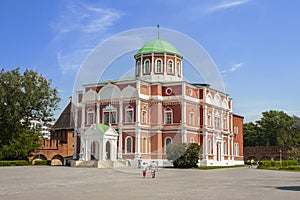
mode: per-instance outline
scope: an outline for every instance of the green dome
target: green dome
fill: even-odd
[[[182,57],[182,56],[178,50],[177,50],[175,46],[174,47],[171,43],[158,39],[151,41],[144,45],[135,55],[136,56],[143,54],[152,53],[164,53],[175,54],[180,57]]]

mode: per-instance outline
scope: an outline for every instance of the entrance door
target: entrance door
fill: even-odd
[[[106,144],[106,159],[109,160],[111,159],[111,145],[109,141],[107,141]]]

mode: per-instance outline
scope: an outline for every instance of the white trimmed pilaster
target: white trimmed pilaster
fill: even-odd
[[[85,109],[85,105],[86,104],[82,103],[82,111],[81,124],[82,129],[85,125],[85,112],[86,114]]]
[[[78,108],[75,108],[74,119],[74,149],[73,158],[74,160],[77,159],[77,133],[78,129],[77,131],[78,117]]]
[[[99,124],[100,124],[100,103],[95,104],[97,105],[96,118],[96,123]]]

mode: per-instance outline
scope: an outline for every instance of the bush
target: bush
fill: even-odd
[[[51,165],[51,161],[45,160],[35,160],[34,163],[34,165]]]
[[[280,161],[266,160],[264,161],[259,161],[259,163],[258,168],[261,169],[271,167],[281,167],[281,165],[282,164],[283,167],[289,166],[293,166],[298,165],[298,161],[296,160],[282,160],[282,163],[280,164]]]
[[[190,144],[187,144],[183,143],[181,144],[173,145],[169,145],[167,148],[167,152],[166,150],[168,160],[172,160],[173,162],[174,167],[179,168],[188,168],[197,167],[197,165],[199,157],[200,147],[199,145],[194,143]]]
[[[11,161],[0,161],[0,166],[24,166],[31,165],[31,162],[29,162],[25,160],[15,160]]]

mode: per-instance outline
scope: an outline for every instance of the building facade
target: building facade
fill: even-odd
[[[211,88],[209,84],[194,84],[184,81],[183,76],[182,55],[173,45],[163,40],[157,39],[146,44],[134,55],[135,67],[135,77],[131,78],[84,85],[84,90],[77,93],[77,101],[75,107],[75,134],[82,138],[87,131],[97,124],[103,124],[113,128],[118,134],[117,142],[115,146],[117,153],[114,159],[135,161],[141,158],[145,160],[155,160],[161,165],[167,164],[166,147],[171,144],[186,143],[196,143],[200,145],[199,165],[230,165],[243,164],[243,117],[233,114],[232,101],[229,95]],[[74,157],[86,160],[99,159],[100,155],[96,155],[93,151],[95,147],[94,142],[86,143],[80,139],[74,142],[79,150]],[[106,156],[101,156],[104,160]],[[90,151],[88,155],[86,151]]]

